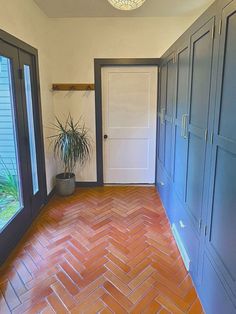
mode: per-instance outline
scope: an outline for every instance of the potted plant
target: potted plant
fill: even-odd
[[[77,164],[84,165],[89,158],[91,153],[91,144],[90,137],[88,133],[88,129],[81,123],[81,119],[75,122],[70,114],[69,114],[65,122],[65,123],[60,122],[58,118],[56,118],[56,122],[57,123],[53,124],[56,134],[50,137],[53,143],[54,155],[57,158],[62,162],[64,171],[56,176],[56,189],[57,193],[61,196],[68,196],[73,194],[75,190],[75,176],[74,171],[77,165]]]

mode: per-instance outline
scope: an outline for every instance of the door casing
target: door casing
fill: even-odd
[[[113,58],[115,59],[94,59],[95,88],[95,102],[96,136],[96,149],[97,171],[97,181],[92,185],[100,186],[104,186],[103,165],[103,135],[102,106],[102,68],[108,66],[155,66],[159,67],[161,63],[161,58],[140,58],[142,59],[136,58],[123,58],[119,59]]]

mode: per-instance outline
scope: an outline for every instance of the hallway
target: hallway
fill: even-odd
[[[147,313],[177,313],[199,314],[203,312],[191,280],[185,269],[172,235],[168,221],[158,196],[154,187],[129,187],[80,188],[75,195],[64,199],[56,197],[51,200],[14,251],[1,270],[0,275],[0,302],[1,314],[14,313]]]

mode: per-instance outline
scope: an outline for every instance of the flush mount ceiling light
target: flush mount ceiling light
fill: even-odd
[[[138,8],[143,5],[143,3],[147,0],[108,0],[108,1],[111,5],[117,9],[122,10],[133,10]]]

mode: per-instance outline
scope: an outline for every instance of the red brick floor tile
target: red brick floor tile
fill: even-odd
[[[73,196],[66,198],[54,197],[45,208],[25,237],[16,248],[11,256],[0,269],[0,314],[24,314],[39,313],[43,314],[60,313],[84,313],[91,314],[95,313],[106,314],[114,313],[179,314],[183,313],[194,314],[201,314],[203,311],[190,277],[185,269],[172,235],[168,221],[154,187],[122,187],[79,188]]]

